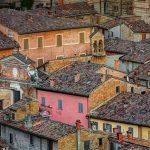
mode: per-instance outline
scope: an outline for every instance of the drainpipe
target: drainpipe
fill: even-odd
[[[77,142],[77,150],[80,150],[80,132],[81,124],[80,120],[76,120],[76,126],[77,134],[76,138]]]

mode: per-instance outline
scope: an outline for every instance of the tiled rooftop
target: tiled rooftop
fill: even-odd
[[[149,63],[143,64],[142,64],[135,69],[131,72],[130,71],[129,78],[131,78],[136,80],[139,79],[146,80],[150,80],[150,61]]]
[[[141,63],[145,63],[145,62],[150,60],[150,44],[149,42],[150,40],[144,40],[146,41],[136,42],[135,41],[135,45],[136,46],[132,47],[132,52],[129,53],[121,58],[122,60],[134,62]]]
[[[100,26],[109,30],[110,29],[122,24],[123,22],[120,20],[110,20],[106,22],[100,25]]]
[[[10,114],[12,109],[15,110],[16,110],[19,108],[21,108],[26,107],[26,103],[27,104],[33,99],[29,98],[25,98],[21,100],[20,100],[6,109],[1,111],[0,114],[0,124],[3,124],[22,131],[25,132],[31,133],[37,136],[54,140],[57,140],[62,137],[70,133],[74,133],[76,130],[75,126],[72,126],[61,122],[55,121],[48,119],[44,119],[40,114],[34,115],[36,116],[31,116],[32,123],[32,127],[31,128],[27,128],[25,125],[25,121],[29,120],[28,119],[28,117],[27,117],[20,121],[10,120],[8,121],[3,119],[5,114]]]
[[[102,77],[103,76],[95,72],[103,65],[101,65],[92,63],[84,62],[76,62],[74,63],[69,65],[63,68],[56,72],[51,74],[50,79],[55,81],[54,86],[50,86],[50,80],[48,80],[38,87],[38,88],[47,90],[71,94],[75,95],[88,96],[93,90],[94,89],[101,84],[102,84],[102,80],[101,79]],[[80,74],[80,80],[77,82],[76,83],[74,79],[76,74]]]
[[[146,21],[140,20],[136,20],[138,21],[133,20],[135,21],[126,21],[125,23],[133,32],[138,33],[150,33],[150,25],[146,23],[144,22]]]
[[[123,142],[118,141],[116,138],[112,137],[111,138],[110,136],[109,141],[120,144],[121,145],[121,149],[119,150],[150,150],[150,143],[148,141],[140,140],[135,138],[132,140],[128,140],[127,138],[123,137]]]
[[[13,54],[0,59],[0,62],[2,62],[6,59],[10,57],[14,57],[19,60],[25,64],[27,64],[27,65],[35,63],[33,60],[28,57],[27,57],[19,52],[17,51],[15,52],[13,52]]]
[[[101,106],[89,114],[89,116],[95,118],[100,119],[109,120],[117,122],[122,122],[126,123],[139,125],[146,126],[150,127],[150,106],[149,108],[150,102],[150,93],[148,94],[143,95],[127,93],[128,92],[123,92],[125,93],[122,93],[112,99],[105,104]]]
[[[113,39],[109,39],[105,40],[105,50],[108,52],[118,53],[122,54],[126,54],[130,52],[131,52],[131,51],[135,44],[134,42],[126,40],[123,40],[119,38],[115,38]]]
[[[15,41],[8,37],[2,33],[0,31],[0,50],[4,50],[9,49],[18,48],[19,46],[19,44]]]
[[[56,16],[69,16],[67,17],[72,16],[77,16],[91,14],[89,15],[94,14],[95,14],[97,13],[95,9],[93,8],[95,7],[90,6],[88,3],[84,2],[79,2],[77,3],[70,3],[56,6],[55,10],[56,12]]]
[[[73,20],[52,17],[33,14],[27,11],[20,11],[9,9],[1,9],[0,12],[0,23],[5,26],[18,33],[19,34],[28,34],[32,33],[45,32],[59,30],[72,29],[83,28],[87,28],[92,26],[91,24],[80,22]]]

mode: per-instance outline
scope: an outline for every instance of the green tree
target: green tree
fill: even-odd
[[[31,9],[34,2],[34,0],[22,0],[21,2],[21,6],[22,8]]]

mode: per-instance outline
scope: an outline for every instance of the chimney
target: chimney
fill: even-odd
[[[80,79],[80,73],[77,73],[74,77],[75,82],[78,82]]]
[[[117,133],[117,141],[118,139],[121,143],[123,140],[123,135],[120,131],[120,133]]]
[[[80,120],[76,120],[76,129],[79,130],[80,130],[81,126],[81,121]]]
[[[64,0],[59,0],[59,4],[62,5],[64,4]]]
[[[127,136],[128,140],[132,140],[133,138],[133,136],[132,132],[128,131],[127,132]]]
[[[25,127],[28,129],[32,128],[32,122],[31,115],[28,115],[26,120],[25,123]]]
[[[114,128],[113,129],[113,133],[116,133],[117,135],[118,131],[118,128],[116,127]]]
[[[50,79],[50,86],[53,87],[55,86],[55,80],[54,79]]]

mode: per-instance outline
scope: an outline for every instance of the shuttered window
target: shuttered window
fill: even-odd
[[[79,34],[80,39],[80,43],[85,43],[85,36],[84,32]]]
[[[42,48],[43,46],[43,37],[38,37],[38,48]]]
[[[58,109],[61,110],[62,108],[62,100],[58,100]]]
[[[41,101],[41,103],[44,107],[46,102],[45,97],[43,97],[42,96]]]
[[[90,150],[90,140],[86,141],[84,141],[84,150]]]
[[[29,48],[29,39],[24,39],[24,50],[30,49]]]
[[[83,112],[83,105],[84,104],[80,103],[78,105],[78,112],[81,113]]]
[[[148,140],[150,140],[150,131],[148,131]]]
[[[62,35],[57,35],[57,46],[62,46]]]

